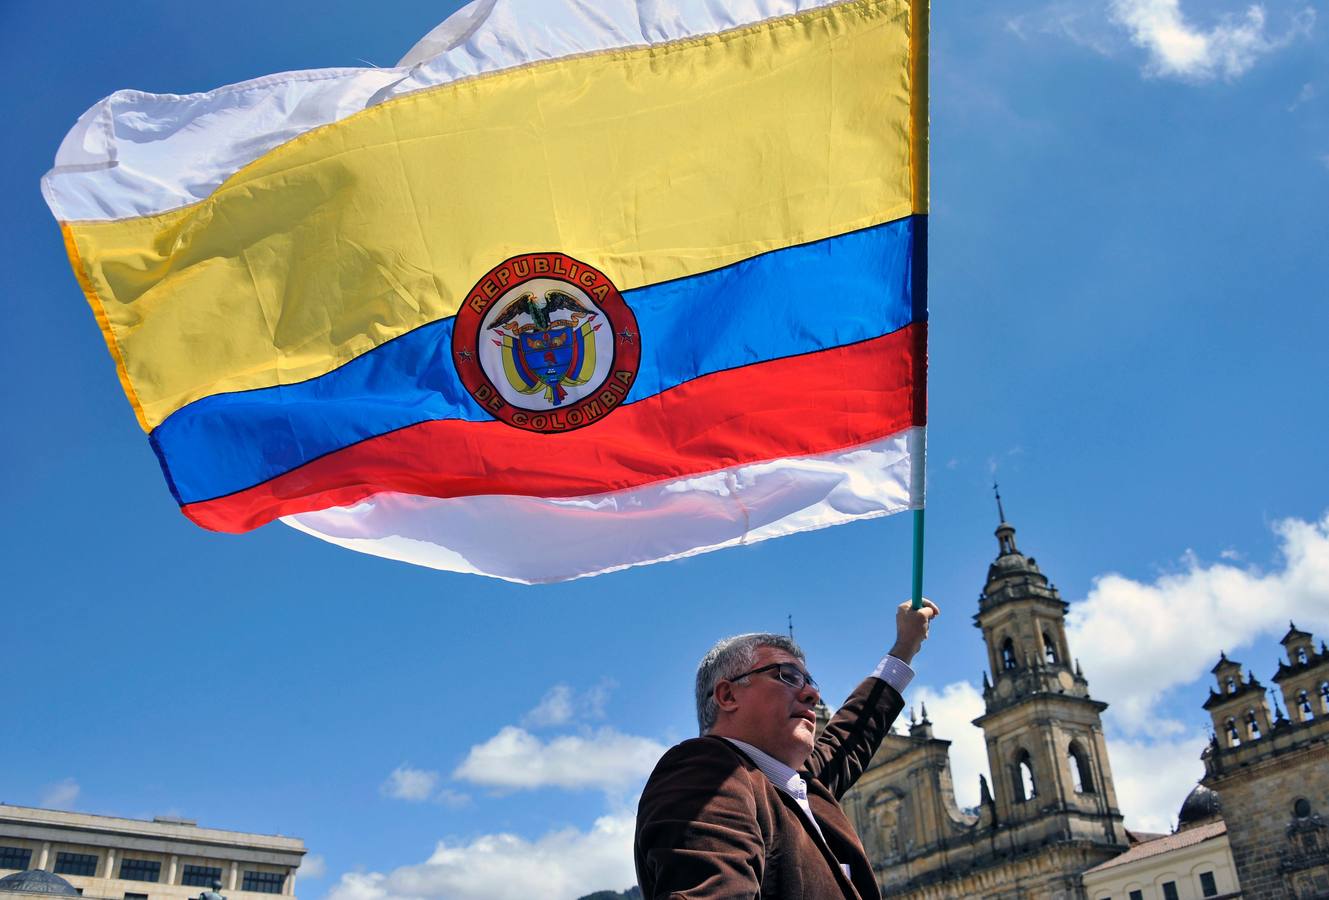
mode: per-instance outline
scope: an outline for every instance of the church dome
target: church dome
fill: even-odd
[[[1178,831],[1221,818],[1222,814],[1221,802],[1217,793],[1202,784],[1197,784],[1184,801],[1178,813]]]
[[[67,881],[59,876],[43,870],[29,870],[11,874],[0,879],[0,892],[15,892],[67,896],[79,896],[79,892]]]

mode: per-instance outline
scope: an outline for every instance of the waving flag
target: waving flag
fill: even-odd
[[[190,96],[116,92],[81,116],[42,185],[134,409],[184,515],[208,529],[242,533],[275,519],[348,548],[431,566],[526,581],[563,580],[921,506],[926,354],[926,0],[609,1],[594,10],[575,0],[476,0],[433,31],[395,68],[289,72]]]

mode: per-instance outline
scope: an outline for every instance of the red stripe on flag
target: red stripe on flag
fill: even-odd
[[[830,452],[884,437],[925,422],[925,386],[913,376],[923,373],[926,323],[915,323],[891,334],[855,344],[711,374],[613,411],[595,425],[566,433],[542,434],[520,430],[501,422],[432,421],[404,428],[339,450],[261,484],[227,496],[181,507],[186,516],[207,529],[231,532],[248,531],[281,516],[352,504],[384,491],[439,497],[503,494],[555,497],[594,495],[765,460]]]

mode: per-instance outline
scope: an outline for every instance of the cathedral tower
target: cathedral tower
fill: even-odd
[[[1211,690],[1203,708],[1211,714],[1214,734],[1224,747],[1236,747],[1245,742],[1257,741],[1270,732],[1271,722],[1264,687],[1251,672],[1243,678],[1240,664],[1227,658],[1224,651],[1211,672],[1217,681],[1218,691]]]
[[[1329,715],[1329,649],[1321,641],[1320,650],[1316,651],[1312,635],[1296,628],[1295,624],[1290,623],[1290,629],[1281,642],[1287,653],[1287,662],[1280,662],[1278,673],[1272,678],[1280,686],[1288,716],[1293,722],[1306,722]]]
[[[1087,682],[1077,662],[1073,664],[1065,632],[1066,604],[1033,559],[1018,551],[1015,528],[1005,520],[999,497],[998,556],[990,566],[974,620],[985,640],[992,677],[984,680],[985,713],[973,722],[984,731],[992,776],[996,820],[1002,824],[1040,832],[1049,840],[1082,841],[1107,848],[1124,848],[1127,841],[1118,807],[1100,717],[1107,704],[1090,697]]]
[[[989,568],[975,620],[984,636],[992,677],[984,676],[985,714],[975,721],[986,738],[991,777],[979,776],[979,805],[961,810],[956,803],[949,760],[949,741],[935,735],[925,707],[920,703],[921,720],[910,713],[908,729],[886,735],[865,772],[843,799],[843,806],[861,836],[884,894],[902,900],[955,900],[981,897],[996,900],[1099,900],[1085,895],[1080,874],[1128,849],[1099,719],[1106,705],[1089,697],[1087,682],[1072,658],[1065,632],[1066,605],[1035,563],[1017,549],[1015,528],[1006,521],[999,502],[998,556]]]

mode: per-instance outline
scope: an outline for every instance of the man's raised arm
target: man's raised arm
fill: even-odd
[[[866,767],[903,705],[902,692],[915,675],[910,665],[927,637],[931,620],[941,613],[934,602],[924,599],[922,608],[914,610],[909,600],[901,603],[896,610],[896,639],[889,652],[878,664],[872,675],[856,688],[827,726],[808,760],[806,768],[810,775],[823,783],[838,799],[850,788]]]

